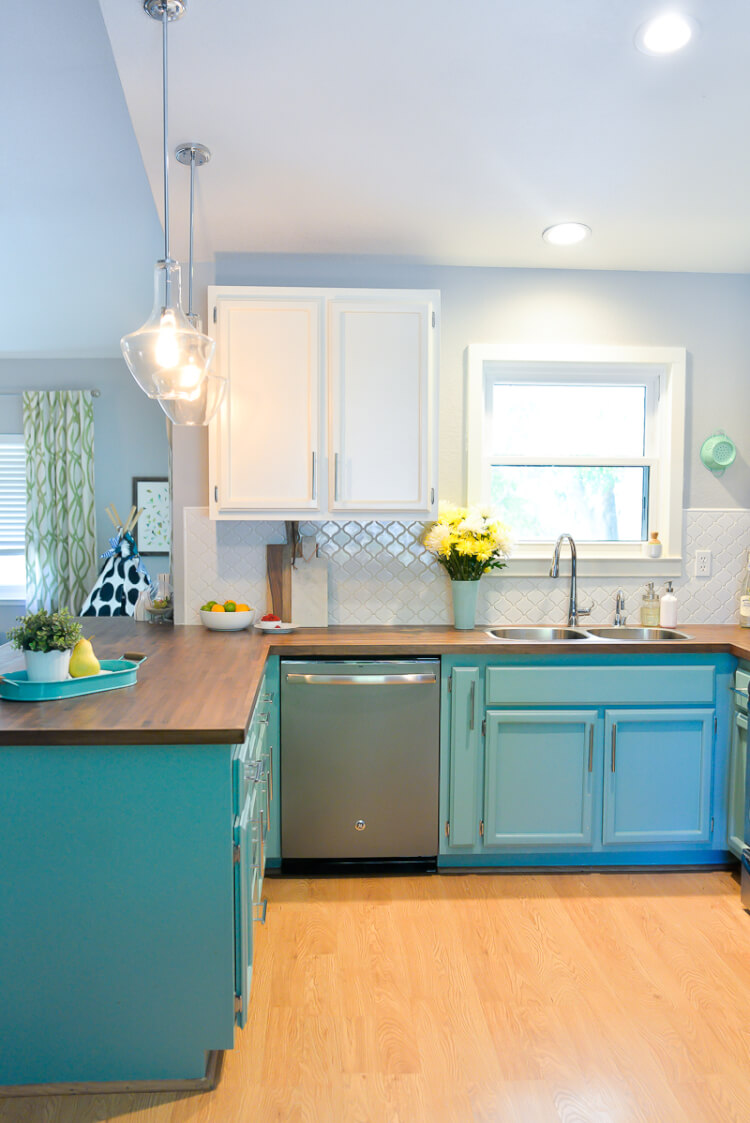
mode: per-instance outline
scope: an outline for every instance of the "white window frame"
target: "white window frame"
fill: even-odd
[[[659,560],[645,556],[640,542],[603,543],[577,542],[581,574],[595,576],[653,575],[659,577],[680,576],[682,569],[682,543],[686,357],[685,348],[479,344],[467,347],[467,410],[466,447],[467,503],[488,503],[491,462],[488,428],[493,385],[501,382],[568,383],[572,385],[636,383],[647,387],[646,455],[642,458],[553,458],[556,464],[648,465],[649,471],[649,531],[657,530],[664,549]],[[521,542],[515,546],[508,572],[532,576],[547,575],[554,541],[537,543]],[[549,464],[549,458],[503,457],[503,464]],[[561,525],[560,534],[568,529]]]
[[[9,604],[25,604],[26,590],[25,583],[21,585],[2,584],[2,575],[0,575],[0,603]],[[0,434],[0,442],[7,444],[19,445],[23,446],[24,442],[24,438],[22,434]],[[1,556],[18,556],[12,555],[2,554]],[[20,553],[25,553],[25,550]]]

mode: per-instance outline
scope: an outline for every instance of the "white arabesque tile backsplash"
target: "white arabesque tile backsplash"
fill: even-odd
[[[424,625],[453,623],[448,575],[420,544],[425,524],[369,521],[364,523],[301,523],[302,534],[317,532],[320,553],[329,559],[329,625]],[[184,509],[185,602],[177,623],[199,623],[198,608],[209,598],[241,597],[264,611],[266,606],[266,544],[285,541],[284,523],[253,521],[210,521],[207,508]],[[679,623],[731,623],[737,619],[739,597],[750,540],[750,509],[705,510],[689,509],[684,512],[683,577],[674,579]],[[568,580],[513,576],[511,569],[481,579],[477,624],[564,622],[567,614]],[[579,602],[582,607],[594,606],[588,622],[604,623],[612,619],[616,589],[624,589],[630,622],[637,622],[641,594],[648,575],[606,581],[579,577]],[[712,576],[699,579],[694,576],[694,557],[696,549],[712,550]],[[657,578],[657,589],[665,583]]]

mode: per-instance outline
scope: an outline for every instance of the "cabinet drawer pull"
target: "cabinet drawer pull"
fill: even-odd
[[[312,481],[311,496],[312,500],[316,500],[317,496],[317,459],[316,452],[312,451]]]
[[[589,745],[588,768],[589,773],[593,773],[593,762],[594,740],[594,726],[593,723],[589,726]]]
[[[334,455],[334,500],[339,501],[339,454],[337,451]]]
[[[613,774],[616,770],[616,732],[617,728],[616,723],[612,723],[611,746],[611,770]]]
[[[472,680],[470,687],[470,692],[469,705],[470,709],[469,716],[469,730],[473,731],[475,727],[475,682]]]
[[[259,915],[253,917],[254,921],[262,924],[266,923],[267,902],[267,898],[263,898],[263,899],[253,904],[253,908],[259,910]]]

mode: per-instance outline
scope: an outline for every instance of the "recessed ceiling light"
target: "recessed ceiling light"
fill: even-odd
[[[635,40],[636,46],[644,53],[655,55],[668,54],[683,49],[699,30],[695,20],[678,12],[667,12],[643,24],[636,33]]]
[[[543,231],[542,238],[550,244],[561,246],[573,245],[587,238],[591,233],[591,229],[587,225],[576,222],[565,222],[548,227]]]

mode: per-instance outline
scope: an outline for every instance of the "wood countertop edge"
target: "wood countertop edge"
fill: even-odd
[[[338,627],[302,630],[284,635],[233,634],[228,643],[198,626],[163,631],[155,626],[109,621],[91,630],[104,647],[147,651],[151,656],[162,655],[165,663],[159,665],[156,658],[144,664],[142,692],[135,695],[139,684],[126,690],[87,696],[91,700],[84,710],[66,702],[20,703],[0,700],[0,747],[167,745],[228,745],[241,743],[245,738],[268,656],[363,658],[415,655],[524,657],[579,654],[605,656],[688,654],[727,654],[750,661],[750,636],[736,625],[687,625],[691,638],[682,641],[620,642],[597,640],[546,643],[493,640],[483,628],[461,634],[449,626],[423,627]],[[183,658],[206,680],[215,671],[209,691],[181,691],[181,681],[160,681],[157,668],[171,674]],[[174,725],[159,716],[173,701]],[[217,722],[213,726],[210,713],[214,698]]]

